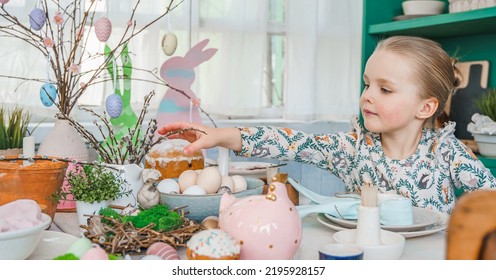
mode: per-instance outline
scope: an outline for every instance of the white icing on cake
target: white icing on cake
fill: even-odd
[[[226,256],[232,256],[240,253],[240,246],[238,242],[226,232],[222,230],[218,229],[211,229],[207,230],[204,230],[192,236],[190,240],[187,242],[187,246],[192,250],[194,254],[216,258],[220,258]]]
[[[186,146],[190,144],[188,141],[181,139],[169,139],[171,140],[166,140],[152,147],[145,157],[145,159],[150,166],[155,167],[157,163],[163,168],[170,162],[186,161],[190,163],[194,160],[203,159],[203,156],[200,154],[190,156],[186,156],[183,151]]]

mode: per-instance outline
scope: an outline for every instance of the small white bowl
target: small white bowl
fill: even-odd
[[[478,148],[481,155],[489,157],[496,157],[496,135],[472,133],[474,139],[477,143]]]
[[[381,230],[381,235],[382,245],[358,245],[364,249],[364,253],[363,260],[396,260],[400,258],[404,250],[405,242],[405,238],[400,234],[391,231]],[[344,230],[337,232],[333,235],[334,240],[338,243],[345,244],[355,244],[356,229],[350,229],[348,230]]]
[[[445,5],[444,1],[432,0],[422,0],[424,1],[418,0],[411,0],[407,1],[403,1],[402,4],[404,15],[434,15],[443,13]]]
[[[41,213],[42,223],[32,227],[13,231],[4,232],[0,233],[0,260],[23,260],[29,257],[34,251],[38,245],[41,239],[43,231],[48,228],[51,223],[51,217],[45,213]]]

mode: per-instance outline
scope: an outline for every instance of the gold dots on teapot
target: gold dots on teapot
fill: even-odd
[[[272,184],[271,184],[268,189],[268,192],[266,196],[266,199],[273,201],[276,201],[277,198],[275,192],[275,186]]]

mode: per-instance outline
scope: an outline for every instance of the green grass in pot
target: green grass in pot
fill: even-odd
[[[474,100],[474,105],[481,111],[483,115],[487,116],[493,120],[494,121],[496,121],[496,89],[493,88],[486,91],[479,97]]]
[[[55,199],[60,200],[67,200],[67,195],[72,194],[75,201],[80,201],[90,203],[100,202],[110,200],[114,200],[125,195],[129,195],[131,191],[125,191],[126,181],[118,175],[118,174],[107,169],[102,165],[84,165],[82,171],[79,165],[74,173],[71,170],[67,176],[68,183],[72,186],[66,191],[61,191],[54,195]]]
[[[12,149],[17,148],[22,148],[23,142],[24,137],[28,131],[28,125],[32,116],[28,112],[23,110],[22,108],[17,107],[10,112],[4,108],[0,108],[0,150]]]

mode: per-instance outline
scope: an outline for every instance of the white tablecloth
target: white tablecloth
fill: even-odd
[[[440,260],[445,259],[446,237],[446,231],[439,232],[424,236],[411,238],[407,238],[404,252],[401,259],[410,260]],[[308,260],[318,259],[318,248],[320,244],[333,241],[332,237],[335,231],[321,224],[317,219],[317,215],[312,214],[306,217],[302,220],[303,230],[303,235],[300,248],[294,259]],[[53,224],[49,230],[60,231],[79,237],[80,235],[76,213],[56,213]],[[184,256],[184,251],[179,254]]]

